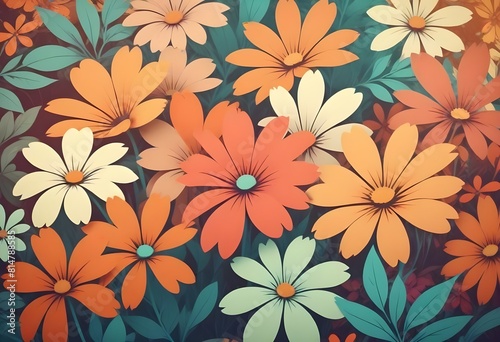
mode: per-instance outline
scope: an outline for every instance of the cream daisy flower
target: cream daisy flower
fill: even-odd
[[[291,242],[286,251],[282,262],[279,250],[273,240],[268,240],[267,244],[259,244],[259,255],[263,265],[252,259],[245,257],[234,257],[231,267],[239,276],[258,285],[236,289],[225,296],[219,304],[224,314],[231,315],[238,315],[259,308],[248,321],[243,334],[243,340],[249,342],[274,341],[283,319],[286,335],[290,341],[306,341],[311,342],[320,341],[320,335],[316,324],[306,308],[328,319],[341,319],[343,315],[335,303],[336,294],[322,289],[334,287],[344,283],[350,276],[346,271],[349,266],[337,261],[330,261],[319,264],[303,272],[309,263],[315,250],[316,244],[315,239],[305,238],[299,236]]]
[[[461,39],[454,33],[442,27],[453,27],[461,25],[471,20],[472,12],[467,8],[460,6],[449,6],[438,10],[432,13],[439,0],[411,0],[398,0],[392,2],[395,6],[380,5],[370,8],[366,13],[375,21],[392,27],[383,31],[373,39],[371,46],[372,51],[381,51],[389,49],[406,39],[401,56],[402,59],[409,57],[413,53],[420,53],[422,44],[425,52],[432,56],[442,56],[442,49],[457,53],[465,48]]]
[[[270,102],[276,115],[289,117],[289,132],[310,131],[315,137],[317,142],[304,153],[305,161],[318,165],[340,164],[328,151],[342,152],[341,137],[344,132],[350,132],[353,126],[359,126],[371,135],[372,131],[366,126],[356,123],[337,125],[352,115],[359,107],[363,98],[362,93],[356,93],[354,88],[346,88],[333,95],[323,104],[323,100],[325,92],[325,84],[322,75],[319,71],[314,72],[310,70],[304,74],[299,84],[298,91],[298,107],[290,93],[284,87],[273,88],[270,92]],[[265,126],[275,117],[266,117],[259,122],[259,126]]]
[[[69,129],[62,138],[62,152],[64,160],[49,145],[39,142],[33,142],[21,151],[25,158],[33,165],[41,170],[25,175],[15,185],[12,193],[16,196],[21,196],[22,201],[39,193],[44,192],[37,201],[33,209],[32,217],[33,223],[36,227],[49,226],[56,220],[62,205],[69,219],[75,224],[88,223],[91,217],[91,202],[87,190],[105,202],[110,197],[117,196],[124,199],[123,193],[115,183],[132,183],[139,178],[129,168],[119,165],[110,165],[125,155],[128,149],[120,143],[113,143],[102,146],[91,155],[91,151],[93,144],[93,134],[90,128],[85,128],[81,130]]]

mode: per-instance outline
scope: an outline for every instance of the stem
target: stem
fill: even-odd
[[[68,300],[69,305],[72,316],[76,326],[78,332],[80,336],[82,342],[86,342],[82,331],[79,323],[71,300]]]
[[[150,303],[154,311],[157,318],[159,324],[164,331],[165,335],[165,336],[170,342],[174,342],[174,341],[170,335],[166,330],[161,319],[161,316],[156,305],[156,304],[152,290],[152,286],[149,286],[147,290],[149,297]]]
[[[137,145],[133,136],[131,132],[129,131],[127,131],[134,153],[137,161],[137,160],[139,153]],[[146,185],[144,173],[143,168],[138,164],[137,164],[139,175],[140,181],[142,186],[144,190],[146,189]]]

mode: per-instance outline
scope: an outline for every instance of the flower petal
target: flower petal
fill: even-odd
[[[258,310],[249,320],[245,327],[243,334],[243,339],[248,342],[274,341],[279,330],[281,323],[283,308],[283,303],[278,300],[272,300]]]
[[[329,319],[340,319],[344,317],[344,316],[338,307],[335,303],[335,298],[339,296],[331,292],[322,290],[313,290],[311,291],[305,291],[300,293],[296,295],[293,299],[307,308],[313,311],[319,315]]]
[[[429,199],[417,199],[394,205],[393,207],[396,213],[404,219],[416,227],[431,233],[442,234],[449,232],[451,228],[448,219],[455,219],[459,217],[455,209],[448,204],[441,201]]]
[[[309,269],[300,276],[292,285],[296,288],[298,292],[304,290],[328,288],[338,286],[346,281],[350,278],[350,274],[346,272],[349,268],[346,264],[338,261],[328,261],[317,265]],[[303,293],[305,294],[310,292],[308,291]]]
[[[266,268],[256,261],[252,259],[245,257],[235,257],[230,265],[233,270],[237,275],[246,280],[263,286],[269,289],[273,289],[278,285],[277,281],[274,277],[278,276],[278,274],[275,275],[270,273]]]
[[[287,282],[290,284],[294,283],[296,279],[308,264],[313,256],[316,244],[314,239],[306,238],[299,236],[292,241],[287,248],[285,252],[283,263],[283,282]]]
[[[319,331],[315,322],[309,313],[300,305],[292,301],[285,304],[284,313],[284,325],[287,336],[290,342],[319,341],[320,339]]]
[[[219,304],[222,312],[227,315],[238,315],[252,310],[277,297],[276,292],[265,288],[248,286],[248,287],[241,288],[234,290],[226,295],[222,299]]]
[[[65,185],[59,185],[51,188],[41,195],[35,204],[33,209],[32,216],[33,223],[35,227],[49,226],[53,224],[57,218],[60,211],[63,200],[69,188]]]

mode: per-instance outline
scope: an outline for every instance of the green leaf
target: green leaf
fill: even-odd
[[[98,316],[94,314],[91,315],[89,326],[89,334],[93,341],[96,342],[102,342],[102,338],[103,334],[101,321],[100,320]]]
[[[9,170],[7,173],[7,169],[1,173],[0,174],[0,191],[7,201],[17,207],[20,207],[21,203],[18,197],[13,196],[12,191],[15,184],[19,179],[23,177],[26,173],[19,171],[15,171],[15,166],[16,165],[10,164],[9,167],[12,166],[14,170]]]
[[[477,320],[469,329],[464,338],[468,342],[474,341],[485,332],[498,326],[500,326],[500,307],[498,307],[487,313]]]
[[[363,269],[363,285],[369,297],[372,301],[380,310],[384,311],[384,307],[388,296],[388,281],[386,273],[382,263],[374,247],[372,247],[369,252]]]
[[[147,338],[152,339],[163,339],[166,337],[165,333],[159,324],[148,318],[140,316],[124,316],[123,318],[128,325],[132,328],[139,334]]]
[[[380,85],[373,83],[367,83],[360,85],[361,86],[369,89],[376,98],[385,102],[393,103],[394,101],[390,92],[384,87]]]
[[[395,91],[400,90],[405,90],[410,89],[406,84],[400,81],[391,79],[379,79],[381,80],[377,80],[382,83],[386,86],[390,88]]]
[[[126,329],[122,319],[120,315],[118,315],[110,322],[106,330],[102,339],[102,342],[107,342],[124,341],[126,338]]]
[[[107,26],[120,17],[121,17],[130,6],[130,0],[106,0],[104,3],[101,14],[104,26]]]
[[[179,321],[179,310],[177,302],[173,296],[173,295],[169,293],[165,293],[162,297],[160,304],[162,305],[161,318],[161,322],[169,334],[174,330],[177,325]]]
[[[22,57],[22,55],[20,55],[10,59],[5,65],[3,69],[1,70],[0,74],[2,74],[15,68],[19,63]]]
[[[214,282],[203,289],[199,294],[197,298],[192,311],[190,315],[188,320],[186,332],[201,322],[210,314],[214,307],[216,303],[218,294],[218,283]]]
[[[45,87],[57,81],[56,79],[52,79],[32,72],[26,71],[12,71],[2,76],[5,80],[14,86],[23,89],[31,90],[38,89]]]
[[[90,3],[86,0],[76,0],[76,9],[78,18],[81,25],[86,35],[94,48],[95,50],[99,38],[100,28],[100,21],[98,13],[96,8]]]
[[[29,52],[23,60],[22,65],[40,71],[53,71],[60,70],[84,59],[84,56],[71,49],[62,46],[54,45],[46,45],[37,48]]]
[[[346,300],[340,297],[336,297],[335,302],[346,319],[352,324],[355,329],[368,336],[387,341],[399,341],[394,335],[386,321],[374,311],[360,304]]]
[[[470,321],[473,316],[462,316],[446,318],[435,322],[427,326],[418,332],[418,334],[409,342],[427,342],[442,341],[446,341],[454,336]]]
[[[33,124],[36,119],[40,109],[41,109],[41,106],[37,106],[27,110],[27,111],[19,115],[16,119],[14,125],[14,131],[13,136],[17,136],[22,134],[24,133],[31,128]]]
[[[11,137],[14,131],[15,124],[13,112],[10,111],[6,113],[0,118],[0,143],[5,141]]]
[[[398,321],[403,313],[406,303],[406,288],[404,283],[402,279],[398,273],[392,285],[391,290],[389,297],[389,311],[392,322],[396,327]]]
[[[259,22],[262,20],[268,9],[270,4],[270,0],[240,0],[239,5],[239,22],[237,28],[237,34],[240,41],[244,40],[243,39],[243,23],[252,21]]]
[[[21,103],[16,94],[9,90],[4,88],[0,88],[0,108],[17,112],[24,112],[24,110]]]
[[[5,148],[3,150],[0,159],[0,170],[5,171],[7,167],[12,161],[15,157],[23,148],[27,147],[29,143],[36,141],[38,140],[33,137],[23,137],[23,138],[14,142]]]
[[[430,288],[421,294],[415,301],[410,308],[407,315],[404,326],[404,331],[406,332],[412,328],[425,323],[429,321],[439,313],[444,305],[457,278],[456,276],[442,283]]]
[[[134,32],[136,28],[134,27],[126,27],[121,24],[117,24],[109,28],[105,33],[103,38],[104,42],[109,42],[120,41],[129,38]]]
[[[374,63],[374,64],[370,78],[371,79],[377,78],[379,76],[383,73],[389,64],[392,55],[387,55],[377,59]]]

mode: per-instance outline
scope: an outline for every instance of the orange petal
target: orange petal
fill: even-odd
[[[274,198],[280,203],[284,206],[288,208],[300,210],[304,210],[309,208],[308,204],[309,200],[308,196],[300,189],[294,186],[292,186],[284,182],[277,182],[277,181],[265,185],[261,189]]]
[[[249,116],[246,112],[234,110],[236,111],[227,114],[223,123],[222,136],[225,146],[237,171],[241,175],[249,172],[251,162],[253,153],[255,140],[253,124]]]
[[[463,211],[459,213],[459,218],[455,222],[460,231],[469,239],[478,245],[483,245],[483,246],[487,244],[487,239],[486,239],[481,226],[477,219],[470,214]]]
[[[33,42],[32,39],[26,36],[24,36],[18,35],[17,38],[22,45],[26,47],[31,47],[33,46]]]
[[[268,180],[277,181],[281,181],[289,185],[294,185],[298,186],[305,185],[309,185],[317,181],[319,174],[317,171],[318,167],[314,164],[302,161],[294,161],[290,162],[283,162],[280,169],[276,171],[272,171],[272,169],[266,170],[270,172],[270,174],[265,176]]]
[[[498,211],[494,200],[489,196],[480,196],[478,200],[477,210],[478,214],[478,218],[483,232],[487,242],[496,241],[499,234],[499,230],[500,228],[499,224]]]
[[[260,103],[264,100],[269,97],[269,93],[271,89],[280,86],[288,90],[292,88],[294,81],[294,77],[293,70],[288,72],[279,71],[272,74],[268,74],[265,78],[261,80],[262,84],[256,95],[256,104]]]
[[[156,118],[162,113],[166,106],[168,100],[162,99],[152,99],[141,103],[134,108],[130,114],[131,125],[129,126],[132,128],[136,128],[141,127],[149,123]]]
[[[5,52],[7,56],[11,56],[14,55],[17,49],[17,39],[13,37],[4,45]]]
[[[112,198],[108,198],[106,205],[106,210],[113,224],[127,236],[131,239],[130,240],[139,245],[141,244],[140,226],[136,215],[134,211],[130,205],[122,199],[117,197]]]
[[[482,257],[472,256],[465,256],[467,257],[462,257],[454,259],[447,263],[442,269],[441,273],[447,277],[451,277],[459,274],[471,268],[479,262],[481,261]],[[462,288],[464,291],[468,289],[465,288],[465,278],[462,284]],[[474,283],[467,288],[473,287]]]
[[[77,100],[69,98],[62,98],[49,101],[45,110],[53,114],[80,119],[102,123],[111,123],[113,119],[105,113],[93,106],[87,103]]]
[[[260,50],[248,48],[243,48],[245,49],[236,50],[226,57],[226,61],[233,64],[243,67],[278,67],[282,66],[282,61],[271,55],[267,53]]]
[[[290,230],[292,229],[293,223],[289,214],[280,202],[263,191],[255,191],[253,194],[246,197],[246,209],[250,219],[257,229],[261,231],[265,235],[271,238],[279,238],[283,232],[283,228]]]
[[[122,287],[122,302],[125,309],[129,308],[132,310],[136,308],[141,302],[145,294],[146,288],[147,277],[146,266],[146,261],[139,261],[133,266],[124,279]]]
[[[311,50],[325,35],[333,24],[337,13],[337,7],[335,3],[328,3],[328,0],[321,0],[314,4],[307,14],[303,24],[302,30],[300,36],[300,51],[307,52]]]
[[[258,22],[248,22],[243,24],[245,30],[244,33],[250,42],[260,49],[264,51],[273,56],[282,60],[288,55],[282,41],[275,32],[268,27]]]
[[[299,8],[295,1],[279,0],[275,11],[276,24],[279,34],[288,53],[289,54],[296,52],[298,47],[301,28],[301,18]]]
[[[184,211],[182,222],[191,222],[202,214],[216,206],[226,200],[237,195],[236,191],[225,189],[212,189],[214,190],[209,190],[197,196],[191,200]]]
[[[146,201],[142,211],[141,218],[142,237],[143,243],[153,246],[158,238],[165,225],[170,213],[170,199],[167,197],[161,196],[157,194],[152,194]]]
[[[67,260],[66,251],[63,242],[58,234],[51,228],[42,228],[39,232],[39,236],[32,235],[31,240],[33,250],[40,263],[45,269],[55,280],[66,279],[67,275]],[[50,249],[46,247],[50,245]]]
[[[489,52],[486,44],[473,44],[466,49],[461,59],[458,69],[457,79],[458,97],[458,105],[463,108],[467,106],[476,94],[478,88],[486,77],[489,65]]]
[[[208,131],[202,131],[194,135],[203,148],[217,163],[229,172],[233,173],[237,177],[232,168],[234,164],[233,164],[231,159],[226,149],[220,140],[220,139]]]
[[[131,253],[130,252],[120,253],[113,253],[105,255],[102,259],[106,258],[106,262],[108,262],[114,265],[114,268],[108,273],[100,278],[99,284],[105,286],[109,285],[110,282],[114,280],[116,276],[128,266],[139,259],[136,253],[137,248],[135,248],[135,252]]]
[[[134,241],[131,240],[130,236],[127,235],[126,232],[106,222],[95,221],[91,221],[81,229],[83,232],[88,235],[98,236],[100,240],[101,239],[107,242],[107,246],[112,248],[135,252],[135,248]]]
[[[411,224],[418,228],[431,233],[442,234],[449,232],[451,228],[447,219],[454,219],[458,218],[458,214],[455,209],[448,204],[437,200],[427,199],[416,199],[394,205],[393,208],[396,213]]]
[[[413,90],[399,90],[395,91],[393,95],[401,102],[405,105],[414,108],[422,109],[424,114],[430,111],[434,113],[428,113],[434,115],[443,112],[443,108],[437,103],[428,97],[424,95]],[[416,120],[422,120],[417,117]]]
[[[406,167],[412,158],[416,148],[418,140],[418,130],[416,126],[407,124],[404,124],[395,130],[388,142],[384,154],[383,163],[384,185],[392,188],[402,172]]]
[[[172,95],[172,99],[170,105],[170,116],[173,126],[182,138],[191,151],[199,151],[200,147],[193,134],[196,131],[201,131],[203,128],[203,110],[200,101],[193,93],[185,92],[177,92]]]
[[[85,284],[77,287],[67,295],[76,299],[88,309],[100,317],[111,318],[115,317],[118,313],[117,311],[120,307],[119,303],[115,298],[115,294],[112,290],[97,284]]]
[[[25,307],[22,312],[20,316],[19,321],[21,329],[21,334],[24,341],[33,341],[42,320],[46,313],[49,308],[52,304],[57,298],[55,295],[51,294],[49,295],[44,295],[36,298]],[[66,316],[63,320],[66,321]]]
[[[191,156],[181,164],[182,170],[186,173],[182,178],[182,183],[188,186],[205,186],[224,187],[229,188],[234,186],[234,181],[229,173],[224,169],[215,161],[211,158],[205,155],[200,154],[196,154]]]
[[[487,268],[487,264],[482,257],[466,257],[464,258],[459,258],[455,260],[461,260],[463,264],[461,268],[462,272],[467,269],[471,269],[467,273],[463,279],[462,286],[462,290],[465,291],[469,289],[478,283],[482,277]],[[469,265],[473,262],[471,261],[476,261],[473,265]],[[467,259],[468,258],[473,260],[471,260]]]
[[[180,224],[173,227],[168,230],[163,234],[160,237],[154,245],[155,251],[162,251],[172,249],[180,246],[186,243],[194,237],[197,233],[197,229],[188,227],[184,224]]]
[[[358,217],[347,229],[342,238],[339,250],[344,258],[349,258],[358,254],[364,249],[369,242],[372,236],[380,216],[380,212],[370,211],[372,212],[367,212]]]
[[[172,293],[176,294],[180,292],[180,288],[179,283],[192,284],[195,282],[195,276],[192,270],[187,264],[180,260],[171,256],[163,255],[159,255],[151,258],[148,262],[148,264],[156,278],[165,289]]]
[[[115,265],[105,263],[101,256],[107,244],[107,240],[101,238],[95,235],[87,235],[78,242],[71,255],[68,267],[68,277],[70,278],[73,285],[79,284],[97,279],[110,271]]]
[[[482,248],[479,246],[469,241],[463,240],[451,240],[446,242],[444,250],[447,253],[453,256],[480,256],[482,252]]]
[[[257,138],[254,151],[253,164],[257,162],[261,163],[268,158],[270,153],[274,150],[280,145],[283,138],[287,132],[289,127],[289,121],[290,121],[288,117],[277,117],[270,121],[263,129]]]
[[[138,75],[142,65],[142,53],[140,48],[136,47],[129,50],[129,46],[123,46],[115,53],[111,66],[111,77],[116,94],[120,113],[127,113],[131,109],[132,101],[130,101],[132,85],[135,79]]]
[[[347,206],[338,208],[330,211],[320,217],[314,224],[311,231],[314,232],[314,238],[320,240],[332,237],[338,235],[349,227],[360,217],[365,215],[372,210],[372,206],[363,206],[360,205],[356,206]]]
[[[267,67],[265,68],[256,68],[252,70],[245,73],[236,80],[233,85],[234,91],[234,95],[243,95],[253,91],[261,87],[265,83],[279,79],[282,76],[288,72],[280,68],[271,68]],[[292,87],[290,85],[289,89]]]
[[[359,59],[358,56],[348,51],[342,50],[329,50],[312,54],[308,56],[304,65],[304,66],[309,68],[318,67],[335,67],[344,65],[350,63]]]
[[[54,281],[48,277],[45,273],[35,266],[25,262],[19,261],[15,263],[16,267],[16,274],[15,274],[17,282],[16,285],[16,292],[21,293],[39,292],[46,291],[53,291]],[[4,287],[7,288],[10,284],[10,282],[4,281]]]
[[[224,101],[219,103],[215,106],[210,111],[206,117],[203,129],[212,132],[216,137],[220,137],[222,134],[223,121],[227,114],[234,111],[239,108],[239,103],[237,102],[230,104],[229,105],[229,101]]]
[[[417,109],[410,109],[404,110],[394,115],[388,122],[391,129],[396,129],[402,125],[406,123],[417,125],[429,124],[439,122],[443,120],[443,116],[441,113],[433,111],[418,107]]]
[[[352,43],[359,37],[359,33],[356,31],[348,29],[342,29],[329,34],[318,42],[311,50],[304,50],[303,53],[306,54],[306,59],[316,55],[338,50]]]
[[[383,259],[392,267],[396,267],[399,261],[406,264],[410,255],[410,242],[405,227],[397,215],[389,211],[385,211],[381,213],[376,235],[378,248]]]
[[[476,125],[467,124],[462,125],[465,135],[468,144],[472,151],[482,160],[486,159],[488,147],[486,140],[483,134]]]
[[[452,176],[434,176],[423,181],[412,187],[400,194],[402,201],[421,198],[436,199],[442,199],[453,195],[460,191],[464,183],[460,178]]]
[[[482,276],[478,286],[477,292],[477,296],[479,305],[485,304],[489,302],[495,292],[496,287],[497,283],[497,275],[499,271],[498,267],[500,266],[497,262],[489,262],[487,267]]]
[[[102,138],[106,136],[111,128],[111,126],[107,124],[103,124],[85,120],[64,120],[53,125],[47,130],[46,135],[49,137],[62,137],[65,133],[65,132],[71,128],[74,128],[78,130],[88,127],[92,130],[96,138]]]
[[[66,306],[64,297],[58,297],[48,309],[44,319],[42,333],[43,341],[49,341],[53,340],[57,335],[57,339],[61,339],[66,341],[68,336],[68,321],[66,311]]]

